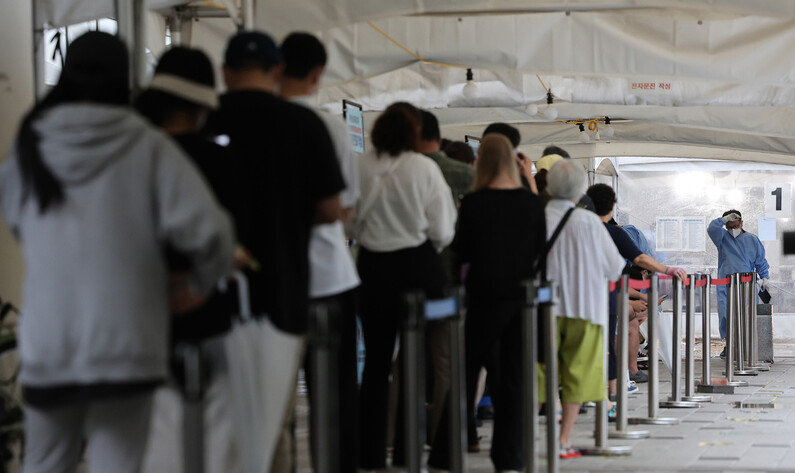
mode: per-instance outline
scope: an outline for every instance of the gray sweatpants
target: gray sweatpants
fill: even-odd
[[[92,402],[71,406],[48,409],[39,409],[29,406],[25,407],[25,423],[26,439],[22,473],[74,473],[80,460],[83,438],[87,443],[86,457],[89,472],[139,473],[146,446],[152,402],[152,394],[146,394]]]

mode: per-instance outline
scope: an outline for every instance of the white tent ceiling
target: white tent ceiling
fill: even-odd
[[[795,39],[795,3],[790,0],[594,0],[582,1],[382,0],[256,0],[256,25],[280,38],[293,29],[315,31],[328,46],[330,61],[319,102],[336,108],[343,97],[363,103],[366,110],[380,110],[395,100],[406,100],[436,111],[446,136],[461,138],[464,133],[478,134],[488,122],[500,120],[516,123],[522,132],[524,146],[531,150],[552,142],[567,144],[580,155],[632,155],[705,157],[790,163],[795,151],[795,114],[790,107],[795,103],[795,70],[788,58]],[[524,105],[543,102],[546,92],[535,74],[553,91],[561,119],[593,118],[605,115],[632,120],[615,124],[616,136],[611,143],[579,144],[577,128],[524,113]],[[36,0],[38,18],[57,24],[112,14],[113,0]],[[191,44],[203,47],[219,62],[224,43],[235,27],[228,19],[202,18],[192,23]],[[417,59],[473,68],[479,94],[473,100],[463,97],[464,70],[423,63]],[[166,10],[178,1],[150,0],[150,5]],[[215,9],[204,0],[189,4],[205,11]]]

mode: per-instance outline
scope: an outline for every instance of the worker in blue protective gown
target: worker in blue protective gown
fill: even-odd
[[[765,257],[765,249],[756,235],[744,231],[741,213],[737,210],[728,210],[723,216],[710,222],[707,232],[718,250],[718,278],[724,278],[735,273],[756,271],[761,279],[762,288],[766,290],[769,283],[769,265]],[[720,335],[724,340],[726,336],[726,323],[727,313],[726,298],[727,290],[725,285],[717,287]],[[725,358],[725,347],[720,356]]]

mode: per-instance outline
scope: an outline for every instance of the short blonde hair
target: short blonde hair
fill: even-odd
[[[503,134],[491,133],[483,137],[478,150],[478,157],[476,161],[476,171],[473,188],[476,191],[488,187],[500,174],[507,173],[516,184],[520,184],[520,180],[512,144]]]

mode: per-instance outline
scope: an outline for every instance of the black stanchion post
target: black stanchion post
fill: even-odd
[[[547,444],[546,448],[547,456],[547,473],[557,473],[559,469],[559,426],[557,422],[556,401],[558,394],[558,377],[557,330],[555,306],[557,302],[557,284],[553,282],[548,282],[539,286],[537,294],[539,313],[543,327],[544,351],[544,358],[546,371],[545,378],[546,416],[547,421],[546,426]]]
[[[405,419],[404,436],[406,453],[405,458],[408,473],[420,473],[425,440],[424,365],[423,357],[424,349],[423,337],[425,322],[424,312],[425,298],[422,292],[409,292],[406,296],[407,309],[401,339],[401,349],[403,365],[401,382],[404,394],[404,415]]]
[[[535,283],[526,280],[523,284],[525,295],[525,300],[522,317],[522,344],[523,400],[524,449],[525,473],[533,473],[538,472],[536,440],[539,431],[538,424],[538,390],[537,381],[538,377],[537,368],[537,339],[536,334],[537,330],[536,309],[537,296]]]
[[[756,272],[751,273],[752,279],[749,290],[749,299],[748,299],[750,318],[751,332],[750,338],[751,350],[751,355],[750,366],[758,371],[769,371],[770,369],[769,365],[759,362],[758,348],[759,348],[758,322],[757,317],[757,306],[758,276]]]
[[[617,308],[618,324],[618,342],[616,347],[618,364],[617,369],[617,398],[616,427],[615,431],[609,433],[609,438],[632,439],[649,438],[649,431],[641,430],[631,432],[628,428],[628,417],[627,382],[629,347],[628,329],[629,319],[629,275],[622,275],[618,292]]]
[[[704,402],[711,402],[713,397],[704,395],[695,395],[695,299],[696,275],[689,276],[689,282],[686,287],[686,359],[685,382],[685,394],[682,398],[683,401]],[[708,350],[705,358],[709,357]]]
[[[668,401],[660,401],[660,407],[667,408],[690,408],[699,407],[698,402],[683,401],[680,387],[681,379],[681,323],[682,301],[682,281],[677,278],[673,278],[673,286],[674,290],[673,297],[672,330],[672,343],[671,378],[672,391]]]
[[[339,402],[339,369],[340,315],[338,310],[323,303],[314,303],[311,308],[310,315],[309,338],[311,346],[312,392],[310,396],[312,413],[312,443],[314,447],[314,468],[317,473],[340,473],[340,448],[339,437],[333,432],[341,421],[338,408]]]
[[[655,273],[651,275],[651,282],[648,297],[648,342],[647,346],[649,374],[648,389],[648,417],[642,418],[632,418],[628,420],[630,424],[671,425],[680,423],[679,418],[664,418],[658,416],[659,410],[658,396],[659,370],[659,337],[658,333],[659,329],[658,298],[658,275]]]
[[[450,439],[451,473],[464,473],[466,469],[467,429],[467,403],[465,365],[465,317],[463,288],[457,288],[455,299],[456,304],[455,313],[451,321],[450,343],[451,347],[451,357],[450,361],[451,377],[450,395],[451,403],[450,429],[451,433]]]
[[[631,454],[631,446],[609,446],[607,428],[608,421],[607,398],[597,402],[595,421],[595,443],[594,447],[588,447],[580,449],[583,455],[592,456],[626,456]],[[603,327],[603,360],[603,374],[606,386],[608,382],[608,373],[607,344],[609,336],[614,336],[614,334],[608,334],[607,327]],[[617,374],[619,378],[626,376],[626,372]],[[610,292],[609,287],[606,289]],[[627,306],[624,306],[625,311]],[[626,387],[624,393],[626,393]]]
[[[198,343],[182,343],[177,348],[177,356],[181,360],[184,373],[183,400],[183,447],[184,473],[204,473],[204,410],[203,399],[205,388],[205,383],[203,375],[203,359],[201,347]]]

